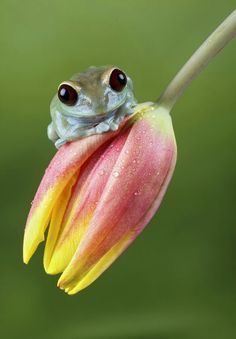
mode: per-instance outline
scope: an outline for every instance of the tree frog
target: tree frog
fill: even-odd
[[[111,130],[113,131],[118,129],[120,124],[125,117],[131,115],[137,103],[133,93],[133,87],[131,79],[120,69],[112,66],[103,66],[101,67],[91,67],[81,73],[77,73],[68,80],[63,82],[59,85],[57,93],[52,100],[50,107],[50,111],[52,120],[48,127],[48,138],[54,142],[56,147],[58,148],[67,142],[79,139],[90,135],[103,133]]]

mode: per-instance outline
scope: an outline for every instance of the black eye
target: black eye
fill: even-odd
[[[58,92],[58,97],[60,101],[69,106],[74,106],[77,101],[78,95],[75,89],[69,85],[67,84],[63,84],[59,87]]]
[[[110,76],[109,83],[112,89],[118,92],[122,91],[125,86],[126,86],[127,80],[126,76],[122,71],[118,69],[114,69],[111,73]]]

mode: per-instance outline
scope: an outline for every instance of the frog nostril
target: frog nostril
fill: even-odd
[[[77,91],[71,86],[67,84],[61,84],[58,90],[58,97],[61,102],[69,106],[72,106],[76,104],[78,97]]]

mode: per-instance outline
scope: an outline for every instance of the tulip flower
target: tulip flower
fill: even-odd
[[[234,11],[210,36],[193,55],[171,82],[156,104],[146,103],[137,105],[134,114],[125,120],[120,128],[116,131],[91,136],[65,144],[58,150],[45,173],[34,199],[26,224],[24,240],[24,262],[28,263],[38,246],[44,239],[45,232],[48,227],[46,243],[44,253],[44,266],[47,273],[52,274],[61,274],[57,285],[69,294],[74,294],[85,288],[101,275],[114,261],[135,239],[148,223],[160,205],[174,171],[176,160],[176,143],[171,118],[169,113],[180,96],[191,82],[207,64],[236,34],[236,11]]]
[[[133,241],[148,223],[160,204],[172,175],[176,160],[176,144],[171,119],[168,111],[159,109],[154,105],[149,103],[136,106],[136,114],[128,120],[120,131],[91,136],[62,146],[58,151],[46,171],[32,205],[25,230],[24,249],[24,261],[27,263],[40,242],[44,239],[44,233],[48,225],[48,234],[44,254],[44,266],[47,273],[52,274],[62,273],[58,285],[68,293],[73,294],[84,288],[96,279]]]

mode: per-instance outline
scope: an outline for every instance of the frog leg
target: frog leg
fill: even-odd
[[[76,127],[74,126],[70,126],[72,127],[66,130],[68,131],[64,134],[63,138],[60,139],[56,142],[59,147],[65,143],[68,142],[74,141],[91,135],[96,134],[96,127],[93,127],[83,128],[80,126]]]
[[[59,137],[56,131],[52,122],[48,125],[47,132],[48,138],[55,143],[59,138]]]
[[[109,119],[107,123],[109,124],[109,129],[113,131],[119,130],[118,129],[121,123],[124,119],[127,114],[126,114],[124,110],[118,110],[120,111],[116,113],[118,114],[116,115],[110,119]]]

